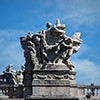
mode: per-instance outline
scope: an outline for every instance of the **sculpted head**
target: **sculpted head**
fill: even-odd
[[[55,21],[57,22],[53,25],[55,26],[53,26],[49,23],[46,24],[50,27],[52,28],[49,29],[52,34],[52,35],[56,36],[60,36],[65,34],[66,25],[65,24],[61,24],[59,19]]]
[[[52,27],[52,23],[48,22],[46,25],[47,29],[51,28]]]
[[[57,20],[56,21],[56,25],[55,23],[54,27],[56,30],[58,32],[62,34],[65,34],[66,25],[65,24],[61,24],[59,19]]]
[[[80,39],[81,37],[81,33],[80,32],[76,32],[71,38],[75,43],[80,44],[82,43],[82,39]]]

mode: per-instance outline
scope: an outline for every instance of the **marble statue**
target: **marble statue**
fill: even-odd
[[[22,75],[23,71],[19,70],[18,71],[16,70],[12,70],[13,65],[11,64],[10,64],[4,68],[6,69],[4,70],[2,75],[0,75],[0,79],[2,84],[16,85],[22,85],[23,83],[23,73]]]
[[[80,45],[82,42],[81,38],[80,40],[81,34],[82,33],[78,32],[73,35],[74,36],[68,37],[65,35],[65,31],[66,27],[65,24],[61,24],[60,21],[61,20],[57,20],[55,25],[53,27],[52,24],[50,22],[46,24],[47,30],[43,30],[38,33],[39,34],[34,34],[34,36],[32,32],[29,32],[27,36],[25,37],[21,37],[20,39],[22,47],[24,50],[24,55],[26,62],[26,67],[27,65],[30,66],[34,66],[36,64],[53,63],[61,63],[69,65],[71,64],[72,65],[70,61],[69,62],[69,58],[70,58],[72,54],[76,53],[79,49],[80,47]]]
[[[40,95],[44,97],[45,98],[47,98],[47,96],[50,96],[50,98],[56,97],[55,98],[61,97],[60,95],[64,95],[62,97],[64,98],[65,96],[69,94],[65,92],[70,91],[68,87],[68,86],[71,87],[70,85],[72,84],[76,84],[75,79],[75,74],[76,74],[74,66],[71,62],[70,59],[70,57],[80,49],[80,44],[82,43],[81,34],[80,32],[76,32],[75,34],[70,37],[66,36],[66,26],[65,24],[61,24],[59,18],[53,26],[52,23],[48,22],[46,25],[47,29],[46,30],[42,30],[36,34],[34,34],[31,32],[29,32],[27,36],[20,37],[20,41],[22,48],[24,51],[25,63],[24,67],[23,76],[24,91],[23,93],[24,97],[31,96],[36,97],[36,98]],[[59,94],[59,90],[62,89],[61,94]],[[52,92],[52,90],[53,89],[57,92]],[[50,90],[49,87],[52,86],[52,87]],[[56,90],[53,88],[57,88]],[[51,93],[52,95],[49,94]],[[66,89],[67,91],[65,91]]]

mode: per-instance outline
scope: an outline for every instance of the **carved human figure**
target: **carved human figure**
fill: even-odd
[[[59,50],[59,47],[63,40],[63,39],[62,35],[63,36],[65,32],[65,25],[64,24],[60,24],[60,22],[58,19],[56,23],[53,27],[52,24],[48,23],[45,25],[50,27],[46,29],[48,30],[45,30],[45,39],[43,40],[47,41],[44,43],[47,45],[44,45],[44,52],[46,52],[48,60],[50,61],[48,62],[54,63],[54,61],[56,57],[58,54],[57,54]]]
[[[13,66],[11,63],[10,65],[8,65],[5,69],[5,71],[3,71],[4,75],[5,80],[6,78],[6,83],[9,84],[17,84],[17,81],[15,75],[16,73],[17,72],[11,69]]]
[[[82,33],[78,32],[76,33],[72,36],[70,38],[72,42],[72,48],[68,50],[68,51],[65,58],[64,57],[64,61],[67,65],[68,67],[69,65],[70,70],[73,70],[74,72],[74,65],[70,62],[70,58],[72,54],[76,53],[80,48],[80,45],[82,42],[81,38],[80,40],[81,34]]]
[[[38,63],[36,52],[35,45],[33,41],[33,35],[30,31],[27,36],[28,37],[21,37],[20,39],[22,47],[24,50],[24,56],[26,61],[25,66],[31,66],[31,67],[37,63]]]
[[[21,70],[17,70],[19,71],[16,71],[16,78],[18,85],[22,85],[23,83],[23,75]]]
[[[33,41],[35,44],[37,56],[39,63],[40,64],[44,64],[42,63],[48,62],[47,53],[46,54],[45,49],[47,45],[45,38],[45,30],[41,30],[43,31],[39,32],[39,34],[35,34],[33,37]]]

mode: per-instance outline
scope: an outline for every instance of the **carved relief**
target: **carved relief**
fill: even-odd
[[[69,79],[73,80],[75,79],[71,77],[74,75],[69,75],[69,73],[64,74],[66,73],[59,73],[61,74],[54,72],[56,73],[52,72],[54,73],[46,73],[46,71],[44,75],[41,71],[40,73],[37,73],[33,74],[33,79]]]

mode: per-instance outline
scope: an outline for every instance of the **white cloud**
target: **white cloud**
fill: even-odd
[[[23,36],[23,32],[25,31],[18,31],[14,30],[16,31],[12,30],[13,31],[9,30],[0,30],[0,74],[2,72],[7,65],[12,64],[14,65],[14,69],[20,69],[21,65],[25,64],[24,63],[23,50],[21,48],[19,37],[22,35]],[[21,32],[22,34],[20,34]]]
[[[24,58],[23,50],[22,50],[19,38],[22,36],[26,36],[29,31],[30,30],[23,30],[25,31],[21,30],[16,30],[12,29],[14,30],[8,29],[10,30],[0,30],[0,73],[2,72],[7,65],[12,64],[14,65],[13,69],[19,70],[24,63],[25,63]]]
[[[81,46],[80,50],[75,54],[73,54],[71,58],[71,62],[72,62],[74,66],[75,64],[75,69],[77,73],[76,75],[76,79],[79,85],[80,84],[89,84],[93,83],[99,85],[100,83],[99,77],[100,75],[100,64],[97,64],[94,60],[93,62],[93,57],[91,62],[90,57],[90,56],[94,55],[90,53],[91,49],[85,44],[83,43]],[[85,56],[87,55],[87,59]],[[84,57],[82,57],[83,55]]]
[[[53,10],[51,11],[46,15],[47,14],[42,14],[44,19],[46,18],[46,19],[50,18],[48,19],[54,19],[53,22],[57,17],[59,18],[65,22],[71,22],[69,23],[75,27],[75,28],[80,26],[81,25],[86,24],[84,25],[88,24],[88,25],[96,23],[99,21],[100,23],[99,15],[100,17],[100,10],[99,12],[100,7],[100,5],[99,7],[100,1],[98,0],[95,1],[91,0],[69,0],[71,1],[67,0],[62,0],[64,1],[60,0],[56,1],[54,0],[54,2],[48,1],[46,2],[49,2],[45,5],[50,5],[51,7],[52,8],[53,6]],[[46,9],[50,9],[50,7],[48,8]]]
[[[80,48],[78,52],[74,54],[73,54],[71,58],[74,59],[72,58],[76,58],[80,56],[84,55],[84,52],[85,54],[88,50],[89,52],[89,48],[87,44],[82,43],[80,46]]]
[[[77,80],[79,83],[80,84],[89,84],[93,83],[96,84],[100,84],[99,75],[100,77],[100,65],[97,65],[96,63],[86,59],[75,59],[72,61],[75,66],[75,67],[77,74]]]
[[[15,43],[8,43],[8,45],[4,46],[6,47],[2,49],[0,59],[0,63],[3,64],[1,63],[5,64],[3,65],[11,63],[18,67],[20,67],[23,63],[23,59],[25,58],[22,57],[22,53],[20,52],[22,52],[20,48],[21,48],[21,47],[18,42],[13,42]],[[20,64],[21,64],[21,65],[20,66]]]

